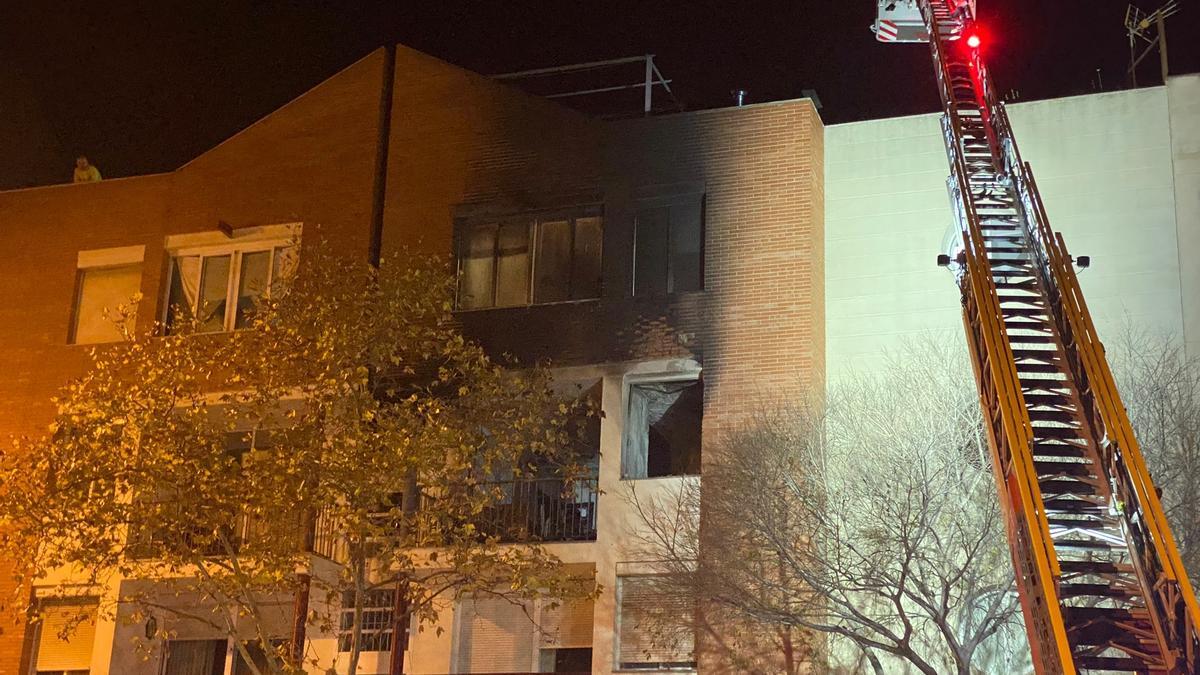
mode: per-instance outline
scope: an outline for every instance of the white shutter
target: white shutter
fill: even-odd
[[[527,613],[530,607],[512,603],[503,599],[487,598],[461,602],[459,609],[461,613],[458,653],[458,673],[485,673],[530,672],[534,670],[535,627]]]
[[[73,333],[73,342],[77,344],[88,344],[121,341],[123,337],[115,319],[115,311],[121,305],[128,304],[140,289],[142,269],[140,264],[114,267],[100,267],[80,270],[80,275]],[[109,317],[105,317],[105,309],[113,314]],[[134,329],[132,322],[126,328]]]
[[[39,630],[39,640],[36,665],[36,671],[88,670],[90,666],[98,605],[94,602],[48,603],[42,607],[43,618]],[[67,639],[59,637],[69,625],[71,627]]]
[[[549,600],[544,601],[540,622],[545,635],[543,641],[546,645],[558,648],[586,648],[592,646],[593,619],[594,603],[592,599],[576,599],[559,603],[557,607],[551,609]]]
[[[657,664],[662,667],[694,664],[694,637],[692,625],[692,608],[690,599],[679,595],[669,595],[662,590],[655,576],[619,576],[619,666],[623,668],[640,664]]]

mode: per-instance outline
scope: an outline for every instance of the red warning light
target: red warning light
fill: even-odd
[[[973,49],[978,49],[981,44],[981,40],[980,36],[976,33],[972,33],[967,37],[966,42],[969,47]]]

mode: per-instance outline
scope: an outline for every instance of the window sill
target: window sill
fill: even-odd
[[[459,314],[463,314],[496,311],[525,310],[536,309],[546,307],[553,307],[569,305],[579,305],[591,303],[598,303],[601,298],[589,298],[585,299],[570,300],[522,305],[517,305],[498,307],[462,308],[455,308],[454,313]]]
[[[687,479],[691,478],[698,479],[701,477],[702,473],[693,473],[691,474],[676,474],[657,476],[628,477],[623,476],[619,479],[623,482],[652,481],[655,480],[680,479]]]

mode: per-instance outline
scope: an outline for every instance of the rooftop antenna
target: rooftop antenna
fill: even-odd
[[[1168,55],[1165,26],[1165,19],[1179,11],[1176,0],[1168,0],[1165,4],[1153,12],[1147,14],[1132,4],[1128,5],[1124,22],[1129,37],[1130,59],[1129,71],[1133,87],[1138,87],[1136,69],[1139,63],[1157,47],[1160,55],[1160,66],[1163,83],[1166,84],[1168,73]],[[1142,42],[1147,44],[1139,56],[1137,49]]]

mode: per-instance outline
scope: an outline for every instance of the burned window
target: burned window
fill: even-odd
[[[597,298],[600,292],[603,219],[596,207],[567,212],[514,216],[488,222],[462,223],[459,228],[458,259],[459,282],[458,309],[476,309],[520,306]]]
[[[638,207],[635,224],[634,277],[633,290],[635,296],[660,295],[670,293],[699,290],[703,287],[703,210],[704,202],[702,194],[641,201]]]
[[[622,478],[637,478],[690,475],[698,474],[700,470],[701,448],[701,428],[703,412],[703,383],[696,380],[675,382],[658,382],[636,383],[630,386],[622,456]]]

